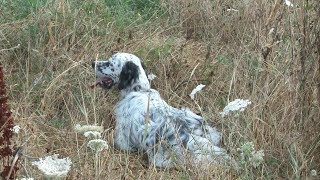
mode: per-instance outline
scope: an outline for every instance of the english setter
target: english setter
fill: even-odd
[[[95,85],[98,85],[105,89],[109,89],[116,84],[120,92],[120,99],[115,108],[116,122],[114,140],[115,146],[123,150],[132,151],[143,151],[147,153],[150,164],[154,164],[157,167],[171,167],[177,164],[186,162],[186,159],[191,159],[194,163],[215,162],[221,163],[221,159],[229,161],[230,159],[223,148],[218,147],[221,136],[219,132],[214,128],[206,124],[202,117],[197,115],[187,108],[177,109],[167,104],[161,97],[158,91],[151,89],[150,84],[145,71],[145,67],[140,59],[136,55],[125,53],[115,53],[111,58],[106,61],[96,61],[92,63],[97,79]],[[192,158],[185,158],[187,156]]]

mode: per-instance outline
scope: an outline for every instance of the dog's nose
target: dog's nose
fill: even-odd
[[[92,68],[95,68],[96,63],[94,62],[96,61],[92,62]]]

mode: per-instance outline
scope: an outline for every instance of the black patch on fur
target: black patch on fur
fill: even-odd
[[[135,64],[133,62],[129,61],[130,62],[126,62],[122,69],[122,70],[120,74],[120,81],[118,86],[119,90],[125,89],[133,84],[139,77],[139,67]]]
[[[111,66],[110,65],[110,62],[105,62],[104,66],[105,65],[107,67]]]
[[[143,62],[141,62],[142,68],[144,69],[145,73],[147,76],[148,78],[147,70],[148,72],[147,68]]]

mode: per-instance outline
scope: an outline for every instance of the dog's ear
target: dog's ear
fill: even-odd
[[[142,68],[146,71],[147,70],[146,65],[142,62],[141,61]]]
[[[142,62],[141,63],[142,67],[144,70],[147,77],[148,75],[147,71],[148,72],[146,65]]]
[[[139,77],[139,67],[135,64],[133,62],[129,61],[130,62],[126,62],[122,69],[121,73],[120,74],[119,82],[118,86],[119,90],[126,89],[127,87],[131,86],[133,82],[137,80]]]

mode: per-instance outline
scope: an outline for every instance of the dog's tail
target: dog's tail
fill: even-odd
[[[210,142],[217,146],[219,145],[221,138],[221,133],[214,127],[209,126],[203,119],[202,117],[192,112],[190,109],[186,108],[181,108],[181,110],[178,110],[176,111],[180,113],[172,113],[174,114],[178,114],[178,116],[179,117],[175,118],[181,121],[181,124],[185,124],[186,127],[192,135],[200,136],[209,140],[210,140]]]
[[[219,147],[214,144],[209,140],[207,138],[196,135],[191,134],[189,140],[187,144],[187,147],[189,151],[192,155],[192,160],[195,164],[200,165],[218,164],[222,165],[231,166],[237,168],[237,164],[227,153],[225,149]]]

